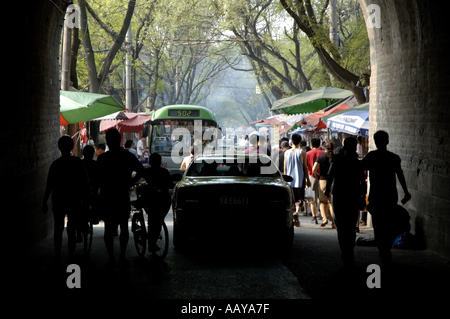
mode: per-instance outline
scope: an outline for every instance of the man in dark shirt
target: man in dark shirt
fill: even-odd
[[[99,177],[100,189],[100,199],[102,206],[102,217],[105,223],[104,239],[109,258],[109,265],[113,266],[116,264],[113,251],[113,233],[120,224],[120,263],[126,266],[125,253],[129,237],[128,228],[128,222],[131,208],[129,194],[129,189],[133,182],[143,177],[144,167],[134,155],[120,147],[121,135],[116,129],[109,129],[106,134],[106,140],[110,151],[101,154],[98,158]],[[132,172],[136,172],[135,178],[132,178]]]
[[[54,224],[54,242],[55,256],[59,259],[61,250],[65,219],[66,214],[68,219],[67,226],[69,257],[69,262],[73,262],[74,253],[76,245],[76,228],[82,215],[83,205],[86,204],[91,192],[87,175],[81,159],[71,155],[74,143],[70,136],[62,136],[58,142],[58,147],[61,152],[61,156],[52,163],[49,170],[42,208],[44,213],[48,213],[48,207],[47,203],[51,194],[52,197],[52,205]]]
[[[389,139],[388,133],[384,131],[377,131],[374,135],[374,140],[378,150],[369,152],[362,161],[363,169],[369,171],[369,178],[370,186],[368,211],[371,213],[372,217],[375,238],[382,263],[390,263],[392,258],[391,255],[391,247],[396,235],[392,231],[393,217],[397,206],[398,196],[396,182],[397,177],[403,189],[404,193],[403,204],[410,200],[411,196],[408,191],[404,175],[401,166],[401,160],[399,156],[387,150]]]
[[[365,206],[366,189],[366,185],[364,172],[357,157],[356,150],[357,142],[355,138],[351,137],[345,139],[344,144],[344,155],[333,155],[333,159],[328,175],[325,196],[329,197],[331,186],[333,189],[333,201],[335,221],[342,260],[346,266],[352,266],[354,261],[354,250],[356,235],[355,223],[360,209]]]
[[[156,244],[156,243],[160,233],[163,222],[171,206],[171,199],[169,191],[174,186],[169,171],[161,166],[162,158],[158,153],[152,153],[149,159],[150,167],[145,169],[143,177],[147,180],[148,186],[147,198],[145,199],[148,217],[148,233],[149,251],[153,253],[160,248]]]

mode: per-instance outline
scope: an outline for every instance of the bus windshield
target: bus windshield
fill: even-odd
[[[154,120],[152,124],[152,131],[150,145],[151,145],[150,152],[153,153],[158,153],[162,156],[170,156],[173,147],[181,142],[183,146],[189,147],[192,145],[201,145],[204,147],[211,143],[215,143],[216,135],[216,129],[217,125],[215,121],[210,120],[178,119],[165,119],[163,120]],[[196,131],[199,134],[195,134]]]

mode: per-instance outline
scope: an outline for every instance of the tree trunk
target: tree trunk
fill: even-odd
[[[365,94],[362,87],[356,86],[359,80],[359,77],[339,65],[330,55],[324,48],[322,45],[315,40],[315,33],[311,26],[306,24],[308,19],[302,19],[291,9],[286,0],[279,0],[285,10],[288,12],[295,21],[301,30],[307,35],[311,42],[314,48],[323,62],[328,71],[334,78],[345,86],[349,90],[353,93],[359,105],[366,102]]]

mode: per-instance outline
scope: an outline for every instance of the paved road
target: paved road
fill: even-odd
[[[170,247],[168,255],[163,263],[148,257],[141,258],[136,254],[131,231],[127,254],[130,265],[125,268],[119,267],[112,270],[106,267],[107,256],[103,241],[103,227],[102,223],[94,228],[94,237],[93,246],[90,256],[86,257],[80,244],[76,252],[76,262],[81,268],[81,289],[75,293],[93,297],[100,296],[109,296],[113,298],[134,298],[145,300],[160,298],[165,299],[299,299],[308,298],[307,294],[303,291],[297,279],[279,258],[262,254],[250,254],[245,257],[234,255],[235,249],[225,252],[200,250],[201,254],[181,254]],[[66,280],[68,276],[66,256],[60,264],[53,262],[53,254],[51,236],[27,254],[25,264],[34,264],[27,272],[23,270],[19,286],[28,291],[32,287],[42,291],[43,286],[47,292],[56,292],[57,297],[74,295],[66,287]],[[166,219],[169,231],[169,238],[172,239],[172,215],[170,211]],[[119,247],[119,239],[115,237],[115,247],[118,257]],[[66,255],[67,246],[63,244],[63,255]],[[68,242],[64,237],[64,243]]]
[[[85,299],[98,300],[106,296],[114,300],[187,299],[303,299],[310,298],[324,300],[349,299],[353,300],[377,297],[394,297],[398,296],[425,297],[435,296],[437,290],[448,284],[449,261],[427,251],[416,251],[394,250],[395,266],[388,271],[382,270],[382,289],[368,289],[366,283],[369,274],[366,270],[367,266],[378,262],[376,247],[356,247],[356,268],[350,273],[341,267],[335,230],[329,226],[324,228],[310,224],[310,217],[300,217],[302,226],[295,229],[295,237],[292,252],[288,257],[282,259],[272,256],[272,252],[263,250],[259,255],[251,254],[244,258],[235,258],[233,252],[227,253],[220,251],[203,251],[203,255],[185,255],[175,252],[171,246],[165,262],[161,263],[146,257],[138,257],[134,249],[131,234],[128,249],[129,267],[110,270],[105,267],[107,259],[102,237],[103,231],[101,224],[95,228],[93,248],[90,256],[86,258],[81,247],[77,248],[76,257],[81,270],[81,289],[67,289],[66,280],[69,275],[66,271],[67,263],[64,257],[61,263],[53,263],[52,235],[24,255],[14,273],[6,278],[23,299],[30,295],[34,300],[38,299],[47,300],[55,298],[62,300],[76,296]],[[361,228],[361,236],[372,236],[372,228]],[[166,218],[171,238],[172,224],[172,217],[170,212]],[[114,244],[118,251],[118,238]],[[62,248],[66,255],[66,245]]]

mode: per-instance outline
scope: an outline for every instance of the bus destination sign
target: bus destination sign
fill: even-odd
[[[170,109],[172,110],[168,110],[168,116],[171,117],[200,117],[200,110],[196,110],[180,109]]]

